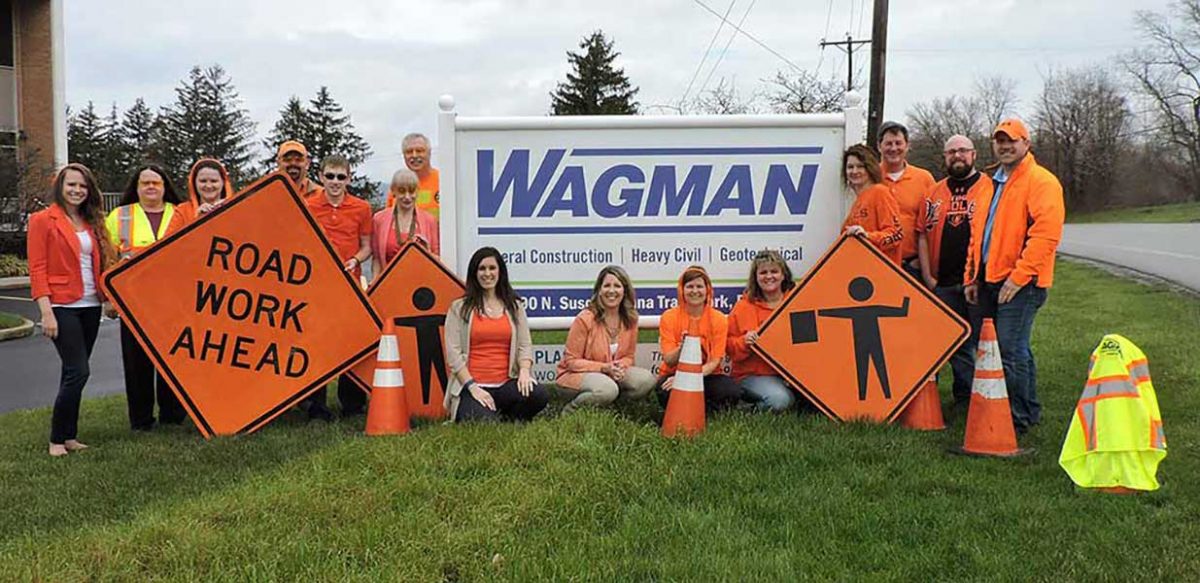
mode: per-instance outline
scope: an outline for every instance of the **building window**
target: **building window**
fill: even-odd
[[[11,0],[0,0],[0,66],[7,67],[13,67],[15,63],[14,20],[13,4]]]
[[[0,133],[12,132],[17,129],[17,105],[15,61],[14,17],[13,4],[11,0],[0,0]],[[0,140],[0,148],[7,146],[7,141]]]

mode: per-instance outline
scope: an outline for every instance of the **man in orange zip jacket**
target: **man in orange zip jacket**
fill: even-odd
[[[1055,176],[1037,163],[1030,150],[1030,134],[1021,120],[1011,118],[1000,123],[992,134],[992,147],[1001,166],[992,177],[995,191],[981,193],[973,219],[964,280],[964,294],[971,307],[973,335],[976,339],[983,317],[994,318],[1015,429],[1021,434],[1040,421],[1041,408],[1036,391],[1036,366],[1030,346],[1031,331],[1037,311],[1046,300],[1048,288],[1052,285],[1055,255],[1062,231],[1065,213],[1062,187]]]

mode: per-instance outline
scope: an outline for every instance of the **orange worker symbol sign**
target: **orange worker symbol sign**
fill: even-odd
[[[464,284],[420,243],[407,243],[370,287],[367,293],[378,314],[393,321],[398,338],[401,362],[406,372],[408,408],[412,415],[427,418],[444,418],[447,412],[442,405],[449,374],[446,364],[443,340],[443,329],[447,312],[452,301],[464,295]],[[351,370],[354,381],[364,388],[370,387],[375,365],[375,350]]]
[[[936,372],[967,337],[970,327],[923,286],[861,237],[844,236],[822,257],[762,326],[761,338],[752,349],[834,420],[865,419],[890,422],[901,412],[925,381]]]
[[[256,182],[217,210],[105,274],[106,287],[123,320],[169,383],[204,436],[253,432],[374,350],[381,323],[363,292],[352,279],[284,174],[272,174]]]

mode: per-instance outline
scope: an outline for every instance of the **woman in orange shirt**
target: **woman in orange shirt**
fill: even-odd
[[[701,266],[689,266],[681,275],[678,285],[679,300],[676,306],[665,311],[660,318],[659,330],[660,336],[659,340],[662,359],[657,386],[660,404],[665,408],[674,382],[674,373],[679,362],[685,335],[698,336],[701,341],[703,386],[706,409],[713,410],[729,407],[737,403],[741,396],[741,389],[732,378],[724,374],[721,368],[726,351],[728,327],[726,315],[713,308],[713,288],[707,272]]]
[[[52,205],[30,216],[27,240],[31,293],[40,310],[43,334],[52,340],[61,360],[60,385],[52,413],[49,454],[57,458],[88,447],[76,437],[82,391],[90,375],[89,360],[98,333],[102,298],[100,278],[104,270],[116,260],[106,228],[102,197],[90,170],[81,164],[73,163],[66,166],[56,176],[51,190]]]
[[[845,233],[865,238],[896,264],[900,263],[900,242],[903,236],[897,202],[887,186],[883,185],[879,162],[874,153],[866,145],[858,144],[847,149],[843,157],[843,175],[845,183],[855,192],[856,198],[842,226]]]
[[[232,188],[226,168],[218,160],[211,158],[201,158],[191,168],[187,182],[189,196],[188,200],[176,206],[176,210],[168,227],[168,233],[173,233],[219,207],[232,196]]]
[[[795,403],[796,393],[771,367],[768,363],[750,349],[759,339],[758,328],[772,314],[782,301],[785,294],[795,286],[792,273],[786,262],[778,252],[769,249],[758,252],[752,263],[748,281],[744,292],[729,314],[728,350],[731,360],[732,376],[737,379],[743,390],[743,397],[756,405],[758,409],[779,412],[785,411]]]
[[[440,255],[439,226],[434,216],[416,206],[419,183],[417,175],[409,169],[401,169],[394,174],[389,189],[390,205],[374,214],[371,240],[373,276],[378,278],[391,260],[407,240],[415,240],[424,244],[435,255]]]
[[[490,246],[475,251],[469,262],[465,293],[448,307],[444,331],[447,363],[453,375],[445,394],[444,405],[454,421],[530,420],[547,405],[548,393],[544,386],[535,383],[532,374],[532,342],[524,308],[509,282],[507,269],[500,252]]]
[[[578,394],[562,411],[569,412],[581,406],[600,406],[612,403],[623,393],[630,399],[642,399],[655,387],[656,379],[649,370],[633,366],[636,347],[638,314],[635,307],[636,297],[631,281],[623,269],[613,264],[601,270],[596,280],[588,307],[579,312],[572,324],[567,338],[564,357],[559,363],[556,384],[565,392]]]

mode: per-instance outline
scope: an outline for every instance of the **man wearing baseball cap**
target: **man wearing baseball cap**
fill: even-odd
[[[307,199],[315,194],[319,194],[323,192],[322,186],[309,178],[308,173],[311,161],[307,148],[301,142],[294,140],[289,140],[282,143],[278,148],[277,157],[278,170],[283,171],[292,181],[301,196]]]
[[[923,209],[925,197],[932,191],[935,181],[931,173],[924,169],[908,163],[909,137],[908,129],[903,124],[893,121],[885,121],[880,128],[877,143],[881,158],[883,182],[891,191],[897,203],[903,236],[900,243],[901,266],[920,281],[921,275],[917,246],[916,217]]]
[[[994,190],[982,192],[976,202],[977,210],[972,219],[971,241],[967,256],[964,293],[971,306],[973,338],[977,338],[983,318],[993,318],[999,343],[1014,425],[1018,433],[1023,433],[1039,422],[1041,409],[1036,390],[1036,367],[1030,344],[1033,321],[1052,284],[1056,250],[1061,237],[1065,213],[1062,186],[1053,174],[1038,164],[1030,149],[1030,134],[1024,123],[1014,117],[1001,122],[993,132],[992,145],[999,167],[993,176]]]

